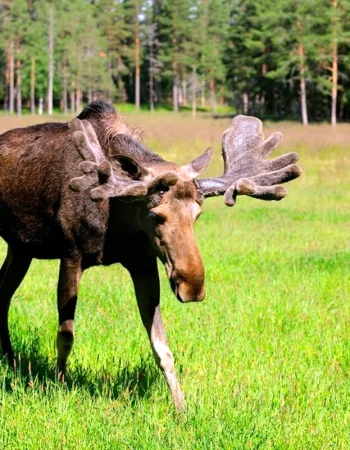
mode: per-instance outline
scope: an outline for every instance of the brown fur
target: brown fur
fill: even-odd
[[[12,295],[20,284],[33,258],[61,259],[58,293],[59,328],[57,337],[58,369],[62,377],[74,339],[74,317],[80,279],[84,270],[95,265],[121,262],[129,271],[133,280],[142,319],[148,332],[156,359],[166,378],[177,406],[182,403],[182,394],[175,375],[171,353],[167,346],[159,309],[159,284],[156,257],[161,258],[165,265],[173,290],[181,301],[203,300],[204,296],[204,268],[194,239],[193,226],[199,208],[196,188],[184,170],[154,154],[136,139],[132,131],[106,103],[91,104],[79,117],[88,121],[93,125],[106,158],[122,173],[131,179],[154,178],[170,171],[178,173],[179,181],[165,193],[155,189],[155,193],[137,201],[125,202],[117,198],[94,202],[89,198],[89,191],[73,192],[69,187],[70,179],[81,176],[78,167],[83,158],[74,144],[71,132],[66,124],[50,123],[12,130],[0,135],[0,234],[8,244],[8,255],[0,273],[0,339],[3,352],[12,361],[13,353],[8,332],[8,311]]]

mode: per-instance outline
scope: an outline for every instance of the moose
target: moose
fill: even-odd
[[[0,338],[2,353],[11,362],[14,357],[9,334],[8,317],[11,298],[22,281],[33,259],[60,259],[60,266],[57,293],[58,322],[57,343],[57,368],[60,378],[64,377],[67,359],[74,342],[74,318],[80,281],[84,271],[92,266],[121,263],[131,275],[141,318],[148,334],[155,359],[168,384],[175,407],[182,408],[184,400],[174,367],[174,359],[167,343],[160,310],[160,291],[157,258],[163,263],[172,289],[178,300],[184,303],[203,300],[205,296],[203,263],[195,240],[193,227],[205,199],[222,194],[226,205],[233,206],[239,194],[263,200],[281,200],[286,194],[286,190],[281,184],[301,176],[301,169],[296,163],[299,156],[294,152],[272,159],[265,159],[283,139],[281,133],[275,132],[265,141],[261,121],[254,117],[239,115],[234,118],[222,137],[223,175],[216,178],[196,178],[208,167],[211,156],[211,148],[183,167],[166,161],[144,146],[140,138],[122,119],[117,111],[108,102],[98,101],[89,104],[78,117],[67,123],[48,123],[11,130],[0,135],[0,236],[8,243],[7,255],[0,271]]]

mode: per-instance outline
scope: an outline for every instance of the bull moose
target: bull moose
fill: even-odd
[[[145,147],[133,130],[123,121],[111,105],[105,102],[93,102],[88,105],[77,118],[68,123],[47,123],[8,131],[0,136],[0,235],[8,244],[7,255],[0,272],[0,337],[2,352],[11,362],[14,356],[9,334],[8,315],[11,298],[22,281],[33,259],[60,259],[57,299],[59,323],[57,336],[58,374],[64,377],[66,362],[74,341],[74,317],[77,301],[79,284],[83,271],[93,266],[121,263],[131,274],[142,322],[147,331],[156,361],[164,375],[176,407],[182,407],[183,395],[175,372],[173,356],[167,344],[160,311],[160,292],[157,258],[164,264],[173,292],[181,302],[202,301],[205,296],[203,263],[194,237],[193,225],[200,214],[203,201],[210,196],[223,195],[226,204],[232,207],[238,194],[265,200],[281,200],[286,194],[285,188],[279,185],[301,175],[297,153],[290,153],[271,160],[265,159],[282,139],[281,133],[274,133],[265,141],[260,120],[254,117],[236,116],[223,135],[222,146],[225,173],[219,178],[197,179],[210,163],[211,149],[183,167],[166,161]]]

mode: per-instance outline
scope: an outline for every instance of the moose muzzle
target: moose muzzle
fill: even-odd
[[[178,300],[184,303],[204,301],[205,296],[204,273],[204,269],[202,266],[195,274],[193,272],[185,277],[184,275],[175,270],[170,278],[170,282],[172,289]]]

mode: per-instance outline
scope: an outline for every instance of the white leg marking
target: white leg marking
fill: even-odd
[[[156,361],[158,365],[161,369],[169,387],[171,392],[174,404],[176,408],[184,408],[184,400],[183,396],[177,377],[174,366],[174,360],[173,355],[168,346],[163,342],[157,340],[152,342],[152,346]]]

